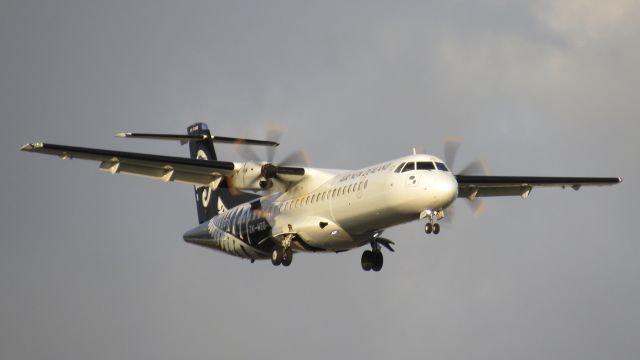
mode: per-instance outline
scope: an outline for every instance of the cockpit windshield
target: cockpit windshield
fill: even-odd
[[[411,162],[407,162],[403,169],[402,168],[402,172],[406,172],[415,170],[415,164],[412,160]]]
[[[434,163],[430,161],[426,162],[417,162],[417,170],[434,170],[435,168]]]
[[[438,162],[435,163],[438,170],[445,171],[449,171],[449,170],[444,163]]]
[[[411,162],[402,163],[398,165],[394,172],[398,173],[411,171],[418,170],[425,170],[429,171],[434,170],[446,171],[448,172],[449,170],[444,163],[440,162],[426,161],[421,161],[415,162],[409,161]]]

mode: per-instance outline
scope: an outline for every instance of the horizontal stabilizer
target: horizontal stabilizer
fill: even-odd
[[[173,134],[163,134],[141,133],[119,133],[114,136],[122,138],[136,138],[145,139],[168,140],[180,141],[181,144],[185,144],[191,142],[195,142],[209,140],[215,143],[224,143],[250,145],[269,146],[279,146],[279,143],[273,141],[249,139],[245,138],[227,137],[201,134],[203,135]]]

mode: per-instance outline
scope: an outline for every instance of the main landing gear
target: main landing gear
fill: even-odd
[[[287,235],[281,243],[280,246],[276,246],[273,250],[271,256],[272,265],[276,266],[281,265],[285,266],[289,266],[292,262],[293,252],[291,248],[291,242],[293,235]]]
[[[365,250],[362,255],[361,260],[361,265],[363,270],[366,271],[372,270],[376,272],[381,271],[383,264],[383,255],[381,251],[381,245],[393,252],[395,250],[391,247],[394,243],[388,239],[375,237],[370,243],[371,243],[372,250]]]
[[[291,248],[276,247],[272,252],[271,257],[272,264],[275,266],[281,265],[285,266],[289,266],[291,264],[293,255]]]
[[[379,250],[367,250],[363,252],[361,259],[361,265],[363,270],[366,271],[372,270],[377,272],[380,271],[383,265],[383,256],[382,252],[378,249]]]

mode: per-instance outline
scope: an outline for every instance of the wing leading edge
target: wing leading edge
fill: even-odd
[[[456,175],[459,189],[458,193],[458,197],[466,197],[472,199],[476,197],[507,196],[520,196],[526,199],[533,187],[570,187],[576,190],[583,186],[601,186],[614,185],[623,181],[618,177],[544,177],[522,176],[486,176],[464,175]]]

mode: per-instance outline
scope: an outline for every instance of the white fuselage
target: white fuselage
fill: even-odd
[[[343,251],[362,246],[381,233],[386,228],[418,219],[424,210],[440,211],[450,205],[457,196],[458,187],[454,175],[449,171],[438,169],[413,169],[414,164],[443,163],[438,158],[428,155],[413,155],[353,171],[309,169],[304,179],[284,192],[267,195],[259,199],[260,207],[258,211],[248,203],[242,204],[185,233],[185,240],[247,258],[269,258],[268,246],[264,246],[271,238],[294,233],[299,241],[291,243],[295,251]],[[254,233],[261,233],[264,239],[254,237]],[[404,164],[411,167],[403,170],[398,167]],[[264,234],[265,226],[271,227],[270,232]]]

